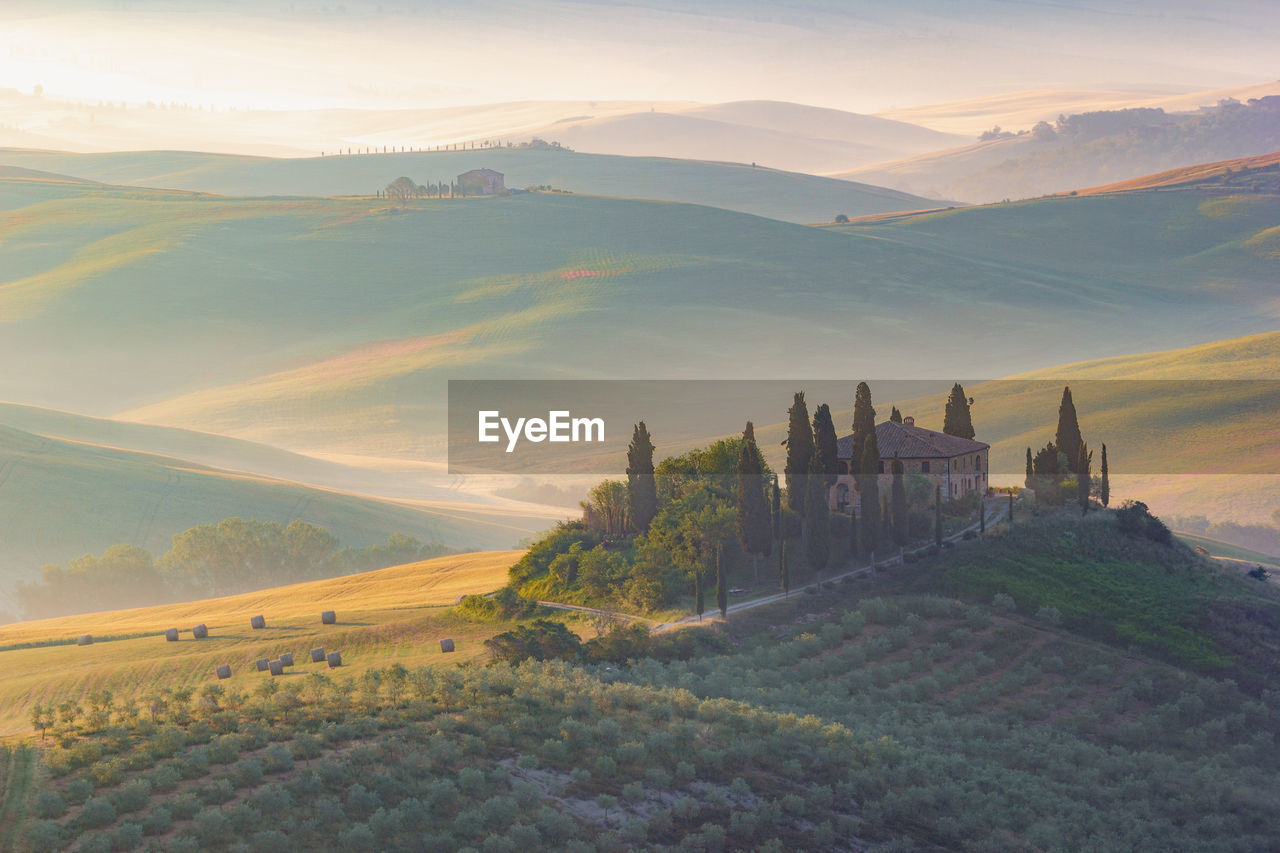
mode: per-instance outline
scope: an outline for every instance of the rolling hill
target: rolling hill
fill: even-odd
[[[10,609],[9,596],[16,581],[37,579],[44,563],[66,561],[86,553],[99,554],[112,543],[142,546],[157,556],[168,549],[174,533],[234,516],[286,523],[296,518],[327,528],[345,547],[379,544],[395,532],[459,547],[503,547],[547,526],[557,514],[529,512],[529,508],[484,506],[469,496],[400,502],[309,486],[253,473],[216,468],[173,457],[39,435],[0,425],[0,572],[0,609]]]
[[[591,115],[564,119],[537,131],[538,135],[578,150],[597,153],[754,163],[774,168],[822,174],[960,145],[964,138],[885,118],[777,101],[742,101],[662,111],[645,111],[600,117]]]
[[[111,184],[188,190],[237,196],[317,196],[372,195],[403,174],[420,183],[448,183],[464,171],[489,167],[504,173],[507,187],[551,186],[576,193],[701,204],[799,223],[829,222],[840,212],[849,216],[937,207],[940,202],[865,184],[736,163],[583,154],[547,146],[533,149],[505,149],[353,155],[285,159],[174,151],[120,152],[105,154],[78,154],[8,149],[0,151],[0,164],[50,171],[65,170],[80,177]]]
[[[1265,154],[1280,149],[1280,98],[1274,97],[1186,114],[1171,114],[1148,108],[1068,116],[1068,123],[1041,133],[1025,133],[978,142],[968,146],[838,173],[838,177],[863,181],[933,197],[982,202],[1032,197],[1136,178],[1151,173],[1203,163]]]
[[[861,225],[814,229],[704,207],[545,194],[417,203],[403,210],[372,199],[244,199],[100,186],[15,181],[31,202],[0,221],[8,281],[0,287],[0,357],[28,369],[2,377],[0,398],[231,435],[294,450],[439,461],[443,442],[441,414],[445,377],[778,377],[834,372],[898,378],[935,376],[941,363],[951,375],[1000,376],[1030,368],[1274,329],[1275,256],[1268,247],[1277,203],[1275,195],[1168,191],[1057,199],[944,212]],[[1087,349],[1077,331],[1092,331]]]

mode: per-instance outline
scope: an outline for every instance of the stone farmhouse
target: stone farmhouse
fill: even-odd
[[[487,168],[483,168],[466,172],[457,176],[456,183],[461,188],[464,195],[495,195],[505,192],[504,179],[504,174]]]
[[[880,455],[879,470],[879,489],[883,496],[892,485],[892,462],[896,454],[903,465],[904,475],[918,474],[927,477],[942,488],[943,500],[954,500],[972,492],[986,493],[988,486],[988,444],[915,426],[913,417],[905,417],[902,424],[888,420],[876,426],[876,438]],[[853,435],[837,439],[838,480],[831,490],[829,499],[831,510],[847,513],[857,502],[856,485],[849,466],[853,448]]]

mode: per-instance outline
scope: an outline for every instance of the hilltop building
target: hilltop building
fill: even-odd
[[[912,417],[905,417],[902,424],[888,420],[875,426],[879,454],[879,490],[883,496],[892,485],[892,463],[896,453],[903,466],[905,475],[917,474],[928,478],[941,487],[944,500],[954,500],[972,492],[985,493],[988,487],[988,444],[918,427]],[[838,480],[830,492],[830,506],[834,511],[848,512],[849,506],[857,500],[854,477],[849,474],[853,445],[853,435],[837,439]]]
[[[464,195],[492,195],[499,194],[505,191],[504,180],[504,174],[487,168],[483,168],[466,172],[457,176],[456,182]]]

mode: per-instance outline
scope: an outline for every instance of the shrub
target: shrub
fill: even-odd
[[[1011,613],[1016,611],[1016,603],[1012,597],[1004,593],[997,593],[992,600],[992,607],[997,611],[1003,613]]]
[[[159,835],[167,833],[172,827],[173,819],[170,811],[165,805],[158,805],[147,812],[142,819],[143,832],[147,835]]]
[[[500,589],[491,595],[465,595],[455,609],[460,616],[471,621],[484,622],[499,622],[512,621],[532,615],[537,609],[536,602],[526,599],[511,587],[507,586]]]
[[[64,798],[55,791],[43,791],[36,797],[33,809],[37,817],[48,819],[60,818],[65,812],[67,807]]]
[[[112,836],[111,841],[113,850],[124,853],[138,849],[143,839],[144,834],[142,826],[136,822],[130,821],[122,824]]]
[[[150,782],[144,779],[136,779],[124,785],[112,795],[112,802],[119,813],[123,814],[138,811],[145,807],[151,796],[152,786]]]
[[[63,828],[58,822],[45,820],[32,824],[26,834],[26,842],[33,853],[52,853],[62,848]]]
[[[1035,619],[1048,625],[1056,626],[1061,624],[1062,619],[1060,611],[1056,607],[1044,606],[1036,610]]]
[[[81,822],[86,826],[92,828],[101,828],[114,822],[117,816],[117,810],[109,798],[100,796],[91,798],[85,802],[80,815]]]

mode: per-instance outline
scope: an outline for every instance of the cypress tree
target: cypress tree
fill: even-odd
[[[1082,439],[1075,408],[1069,386],[1065,386],[1060,404],[1058,425],[1054,443],[1058,450],[1066,456],[1068,468],[1072,473],[1076,473]]]
[[[1087,443],[1081,442],[1077,460],[1077,479],[1078,485],[1077,498],[1083,514],[1087,514],[1091,487],[1091,455],[1088,450]]]
[[[811,567],[818,573],[827,566],[829,559],[829,522],[828,489],[825,480],[825,475],[817,470],[817,459],[815,458],[815,472],[809,479],[810,492],[806,500],[806,528],[807,536],[805,542],[806,556]]]
[[[728,597],[728,592],[726,576],[724,571],[721,551],[721,547],[717,544],[716,553],[717,606],[721,613],[722,618],[727,618]]]
[[[975,433],[971,420],[970,401],[965,395],[964,390],[959,383],[955,383],[946,403],[943,427],[943,433],[973,440]]]
[[[767,556],[771,552],[773,533],[770,512],[764,488],[763,468],[754,436],[753,423],[747,421],[737,466],[737,515],[739,539],[745,552],[752,555],[755,583],[759,584],[759,564],[761,556]]]
[[[891,408],[891,412],[889,418],[890,421],[895,423],[902,424],[903,422],[903,417],[896,405]]]
[[[771,505],[772,527],[773,537],[776,542],[782,539],[782,510],[781,505],[780,490],[777,477],[774,475],[772,485],[772,496]]]
[[[790,575],[789,566],[786,557],[786,542],[784,538],[780,545],[780,583],[784,594],[784,598],[789,595],[790,583]]]
[[[893,480],[891,492],[892,496],[893,541],[900,547],[907,543],[909,531],[908,526],[908,505],[904,474],[904,467],[896,452],[892,465]]]
[[[805,399],[804,392],[797,392],[794,396],[793,406],[788,410],[789,418],[787,440],[787,459],[785,469],[788,493],[788,506],[803,517],[806,494],[805,482],[811,470],[814,451],[814,440]]]
[[[1109,494],[1110,490],[1109,481],[1109,473],[1107,448],[1104,442],[1101,451],[1101,464],[1099,493],[1100,501],[1104,507],[1109,507]]]
[[[864,550],[871,553],[875,552],[879,543],[880,511],[880,502],[878,484],[878,470],[880,461],[874,429],[864,443],[860,468],[864,473],[858,476],[861,514],[861,525],[860,536]]]
[[[702,583],[702,568],[698,567],[695,571],[695,609],[700,622],[705,610],[705,605],[703,588]]]
[[[653,460],[654,446],[644,421],[634,425],[633,437],[628,449],[628,465],[626,470],[632,523],[637,531],[642,533],[646,532],[657,511],[657,499]]]
[[[817,407],[813,419],[813,431],[817,464],[814,469],[822,475],[823,484],[828,488],[835,484],[838,472],[837,445],[837,438],[829,407],[825,402]]]
[[[1031,448],[1028,446],[1026,449],[1026,467],[1024,485],[1027,489],[1035,489],[1035,474],[1033,464],[1033,457]]]
[[[935,545],[940,551],[942,546],[943,530],[941,508],[941,486],[937,484],[935,496]]]
[[[853,443],[850,466],[850,474],[868,473],[859,469],[862,463],[865,444],[868,437],[875,435],[875,411],[872,405],[870,387],[864,382],[860,382],[856,388],[852,427]]]

